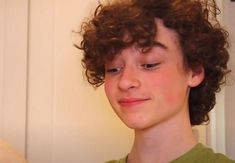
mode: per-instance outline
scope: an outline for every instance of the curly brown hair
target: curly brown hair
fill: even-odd
[[[104,68],[105,60],[111,59],[122,50],[127,47],[136,44],[145,52],[149,50],[154,46],[155,36],[157,33],[157,28],[155,22],[155,18],[162,19],[166,27],[174,30],[178,33],[181,46],[183,50],[183,54],[184,66],[193,70],[197,70],[198,66],[203,66],[205,73],[205,77],[203,81],[199,86],[191,88],[189,98],[189,109],[191,125],[198,125],[209,120],[208,112],[215,106],[215,95],[220,89],[221,84],[225,83],[225,74],[229,72],[227,65],[229,58],[228,49],[228,32],[221,27],[216,19],[216,15],[220,12],[214,1],[190,0],[126,0],[122,1],[118,1],[110,2],[104,5],[100,5],[97,7],[93,17],[88,21],[82,24],[81,32],[83,39],[80,44],[75,46],[84,51],[84,57],[82,61],[88,81],[93,86],[98,87],[104,83],[104,78],[105,72]],[[128,35],[128,39],[124,38]]]

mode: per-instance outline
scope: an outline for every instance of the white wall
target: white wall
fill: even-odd
[[[235,17],[234,19],[235,13],[235,2],[227,1],[225,3],[225,25],[229,32],[231,41],[230,44],[231,45],[230,52],[230,67],[232,70],[232,72],[228,78],[229,83],[228,84],[225,91],[225,101],[226,111],[225,109],[226,117],[226,152],[231,158],[235,159],[235,127],[234,123],[235,107],[235,102],[234,98],[235,92]]]
[[[23,154],[25,153],[26,123],[26,95],[27,86],[26,82],[27,70],[27,36],[28,28],[27,24],[28,10],[28,4],[27,0],[0,0],[0,137],[11,143],[13,145]]]
[[[226,149],[225,138],[226,140],[225,133],[225,87],[223,86],[221,90],[216,96],[216,104],[212,111],[210,113],[210,123],[208,124],[206,133],[207,137],[207,145],[213,149],[214,149],[215,152],[226,154]],[[216,2],[221,12],[218,16],[217,18],[222,26],[224,26],[225,22],[225,16],[226,18],[225,11],[225,1],[217,0],[216,1]]]

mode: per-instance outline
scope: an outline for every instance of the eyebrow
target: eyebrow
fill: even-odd
[[[165,45],[157,41],[155,41],[154,44],[155,47],[159,47],[166,50],[167,49],[169,48]]]

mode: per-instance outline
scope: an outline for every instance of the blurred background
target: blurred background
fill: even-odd
[[[91,16],[92,12],[99,1],[97,0],[0,0],[0,137],[14,146],[20,153],[26,157],[29,163],[86,163],[103,162],[112,159],[117,159],[126,155],[130,149],[132,143],[133,135],[132,131],[123,125],[113,112],[107,101],[102,87],[95,90],[89,85],[83,77],[83,73],[81,63],[81,51],[77,50],[73,45],[74,41],[79,41],[79,38],[75,38],[72,31],[77,31],[82,21]],[[222,12],[219,18],[222,25],[230,32],[231,54],[230,66],[233,71],[228,78],[228,85],[224,87],[217,97],[217,104],[214,110],[211,114],[211,120],[210,125],[195,127],[194,130],[200,142],[212,147],[215,151],[224,153],[235,160],[235,128],[234,124],[235,110],[235,98],[234,100],[235,86],[234,82],[235,70],[235,2],[218,0],[218,5]]]

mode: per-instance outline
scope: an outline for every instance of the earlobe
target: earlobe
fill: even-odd
[[[201,84],[204,79],[205,75],[204,68],[201,66],[199,67],[195,70],[192,70],[190,74],[189,85],[191,87],[195,87]]]

